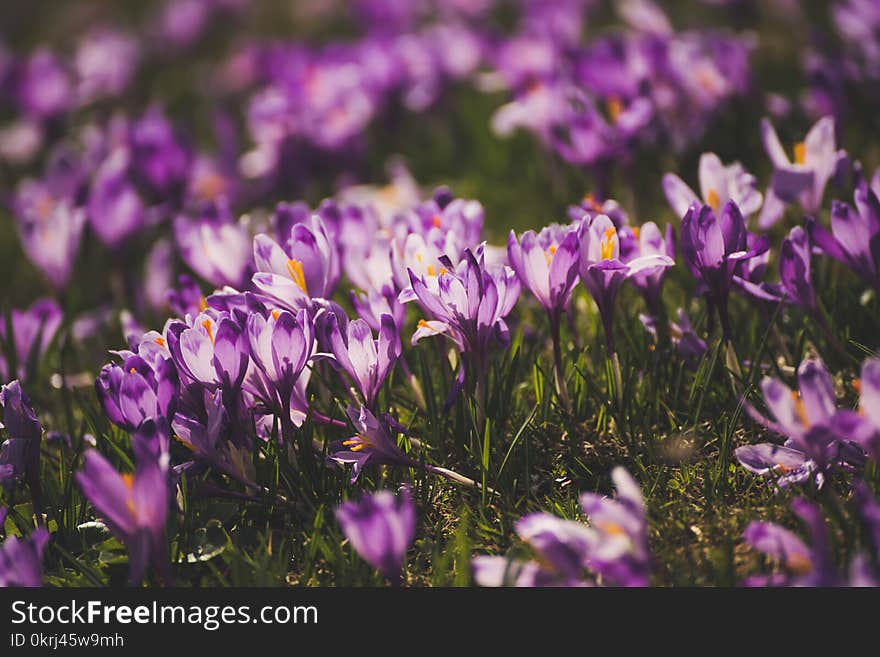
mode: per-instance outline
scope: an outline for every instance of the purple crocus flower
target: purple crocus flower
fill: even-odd
[[[308,411],[305,389],[309,380],[310,370],[308,365],[313,356],[315,342],[313,321],[306,310],[301,310],[295,315],[285,310],[276,310],[265,316],[258,312],[250,314],[246,321],[245,333],[254,366],[248,371],[244,388],[265,403],[271,411],[281,416],[284,424],[288,417],[295,427],[300,426],[305,419]]]
[[[336,313],[326,313],[326,339],[337,364],[348,374],[367,406],[373,409],[379,391],[401,354],[401,345],[399,335],[391,315],[382,315],[378,340],[374,340],[372,332],[366,321],[359,319],[349,322],[346,327],[340,327]]]
[[[135,72],[140,55],[138,43],[133,36],[107,27],[102,27],[88,32],[79,41],[74,57],[75,67],[78,79],[77,95],[79,102],[85,103],[102,98],[119,95],[130,82]]]
[[[756,178],[747,172],[738,161],[725,166],[715,153],[708,152],[702,154],[699,163],[698,174],[701,198],[680,178],[672,173],[665,174],[662,182],[665,195],[677,217],[683,217],[693,203],[697,202],[709,205],[717,213],[730,200],[735,201],[745,217],[750,216],[762,206],[763,196],[756,188]]]
[[[44,119],[52,117],[66,111],[71,107],[73,96],[69,74],[50,50],[42,48],[31,55],[25,62],[19,77],[17,93],[19,103],[25,113]]]
[[[701,358],[707,350],[707,344],[694,330],[689,317],[683,308],[677,308],[677,321],[669,321],[669,337],[678,354],[688,362],[693,363]],[[658,322],[658,316],[639,314],[639,319],[655,341],[657,340]]]
[[[225,200],[221,199],[213,203],[206,203],[202,205],[196,217],[178,216],[174,223],[175,239],[184,262],[201,277],[216,286],[221,287],[225,285],[239,287],[247,280],[252,254],[252,242],[247,230],[243,225],[236,223]]]
[[[748,260],[766,251],[769,245],[767,238],[759,239],[749,248],[744,219],[735,201],[727,202],[717,216],[709,205],[693,204],[683,218],[681,228],[681,247],[685,262],[693,275],[699,280],[710,305],[710,311],[717,309],[725,340],[730,339],[731,334],[727,307],[729,295],[738,263]]]
[[[472,560],[475,581],[482,586],[583,586],[595,583],[613,586],[647,586],[649,582],[649,559],[643,497],[638,485],[623,468],[618,467],[611,473],[619,495],[613,500],[589,492],[581,496],[582,509],[589,520],[589,526],[577,521],[563,520],[544,513],[529,514],[516,523],[517,534],[532,547],[539,557],[537,562],[512,561],[505,557],[481,556]]]
[[[61,309],[53,299],[37,299],[27,310],[13,309],[11,313],[12,330],[14,335],[13,346],[18,366],[16,372],[11,372],[8,360],[0,354],[0,378],[6,380],[14,376],[23,381],[40,360],[55,337],[64,317]],[[8,339],[5,323],[0,323],[0,334],[4,339]]]
[[[816,213],[821,207],[825,187],[846,154],[836,149],[833,117],[823,117],[812,127],[803,141],[794,145],[794,161],[789,160],[776,132],[768,119],[762,119],[761,130],[765,149],[774,166],[774,173],[764,207],[759,218],[759,228],[766,229],[774,225],[781,217],[785,204],[797,201],[807,213]]]
[[[615,586],[628,586],[645,587],[649,584],[650,566],[644,499],[639,485],[625,469],[617,466],[611,474],[617,493],[614,500],[594,493],[583,493],[579,501],[592,529],[597,533],[598,540],[591,550],[587,562],[588,567],[605,583]]]
[[[40,453],[43,429],[34,411],[30,400],[18,381],[14,380],[0,388],[0,405],[3,409],[3,424],[9,437],[0,446],[0,486],[10,488],[18,479],[24,479],[29,486],[35,509],[40,508],[41,496],[40,467]]]
[[[793,532],[773,523],[755,521],[749,524],[743,535],[745,541],[755,549],[782,565],[786,572],[777,575],[749,577],[744,583],[748,586],[839,586],[844,583],[836,572],[831,555],[826,524],[818,506],[800,497],[792,502],[792,508],[808,528],[812,543],[808,546]]]
[[[177,440],[193,453],[194,457],[208,465],[216,471],[230,477],[234,480],[252,488],[261,489],[254,481],[255,477],[251,453],[227,440],[230,427],[223,401],[222,390],[212,393],[204,391],[205,420],[182,413],[176,413],[172,424]]]
[[[0,588],[7,587],[21,587],[34,588],[41,587],[43,583],[42,570],[42,555],[50,537],[49,533],[45,528],[39,527],[26,539],[13,536],[7,537],[0,547]],[[0,527],[5,517],[6,512],[5,508],[0,510]]]
[[[389,491],[381,491],[365,497],[358,502],[348,501],[339,506],[336,511],[336,517],[342,530],[357,553],[365,560],[378,570],[395,585],[401,583],[403,559],[415,536],[416,524],[415,507],[408,489],[404,486],[397,498]]]
[[[533,231],[525,231],[518,243],[515,232],[510,232],[507,249],[509,262],[522,284],[526,286],[550,315],[557,315],[569,304],[572,291],[577,282],[578,266],[578,237],[576,227],[553,225],[544,228],[537,234]]]
[[[665,235],[654,222],[646,222],[640,226],[632,227],[626,226],[617,228],[620,242],[620,259],[627,264],[641,257],[657,255],[665,256],[674,261],[676,248],[674,228],[670,225],[666,225]],[[661,296],[662,288],[668,268],[651,268],[631,274],[629,282],[641,292],[650,311],[656,315],[660,315],[662,304]]]
[[[153,332],[144,336],[137,353],[130,351],[119,352],[123,364],[110,363],[104,366],[95,383],[96,393],[109,420],[124,430],[133,433],[136,441],[157,442],[149,448],[156,454],[167,453],[170,423],[177,402],[178,388],[178,374],[163,336]]]
[[[212,390],[222,386],[228,394],[240,388],[248,368],[249,354],[245,332],[227,313],[216,313],[209,309],[193,319],[191,325],[180,321],[169,324],[166,331],[169,351],[181,377],[200,384]]]
[[[853,437],[870,456],[876,462],[880,462],[880,358],[869,358],[862,364],[861,375],[856,384],[860,394],[859,417],[863,418],[868,425],[874,428],[873,432],[862,427],[860,431],[854,432]]]
[[[799,390],[793,391],[777,379],[765,377],[761,384],[765,401],[774,419],[767,418],[745,401],[744,408],[755,421],[787,439],[783,446],[770,443],[738,447],[735,452],[737,459],[747,470],[762,476],[776,476],[778,485],[783,487],[815,477],[818,487],[824,483],[825,472],[833,466],[860,467],[864,460],[864,455],[857,443],[867,441],[872,433],[870,425],[848,409],[837,410],[832,379],[822,363],[817,360],[804,360],[798,369]]]
[[[508,315],[517,301],[520,291],[520,283],[514,271],[508,266],[486,267],[482,249],[478,249],[476,256],[467,248],[464,258],[456,268],[445,255],[441,260],[442,268],[434,274],[418,275],[409,268],[411,289],[401,292],[400,299],[403,303],[416,300],[432,319],[421,320],[412,338],[413,345],[425,337],[443,334],[454,340],[465,360],[465,377],[473,384],[485,373],[493,339],[497,339],[505,346],[509,340],[509,332],[503,318]]]
[[[146,220],[146,207],[136,188],[129,179],[129,170],[131,162],[131,152],[124,146],[116,146],[99,166],[94,177],[88,199],[87,212],[90,224],[103,243],[111,248],[117,248],[141,228]]]
[[[528,288],[548,313],[554,349],[554,371],[557,390],[567,408],[570,404],[563,369],[560,339],[560,315],[570,303],[572,291],[578,280],[579,248],[577,226],[550,225],[536,234],[532,231],[526,231],[518,243],[515,233],[511,230],[508,241],[508,259],[520,282]]]
[[[131,155],[132,176],[145,185],[160,200],[170,199],[179,200],[185,191],[191,164],[191,155],[178,138],[171,123],[158,106],[152,106],[131,124],[128,136],[128,144]]]
[[[815,315],[819,310],[811,273],[811,261],[813,250],[809,233],[800,226],[795,226],[788,234],[781,246],[779,267],[781,284],[787,298],[798,304],[807,311]]]
[[[51,183],[44,183],[27,180],[20,184],[17,190],[15,205],[22,246],[29,259],[42,270],[54,288],[59,291],[65,287],[71,275],[86,219],[85,209],[77,205],[72,197],[63,195],[59,196]]]
[[[823,252],[847,266],[867,283],[880,293],[880,201],[875,190],[861,180],[854,191],[855,208],[843,202],[832,201],[830,232],[812,219],[807,219],[807,227],[813,241]]]
[[[614,304],[621,284],[627,279],[637,275],[652,276],[673,265],[674,261],[666,255],[657,253],[641,255],[625,262],[621,261],[620,242],[617,230],[610,218],[604,215],[599,215],[591,219],[585,219],[579,228],[580,250],[579,272],[582,282],[592,296],[599,310],[604,328],[606,345],[610,356],[616,353],[613,337]]]
[[[91,449],[85,453],[83,467],[76,476],[83,493],[116,537],[125,544],[129,552],[130,579],[133,585],[139,585],[146,571],[150,562],[164,578],[168,573],[167,552],[165,542],[165,525],[170,498],[167,466],[149,458],[141,459],[134,473],[120,474],[97,450]]]
[[[293,225],[289,238],[283,247],[266,235],[258,234],[253,241],[254,257],[257,271],[252,280],[257,289],[275,303],[294,311],[310,307],[312,298],[330,298],[340,276],[340,267],[338,253],[330,238],[323,221],[314,214],[310,221]]]
[[[352,464],[351,483],[355,482],[366,465],[371,464],[398,465],[406,467],[421,467],[418,463],[399,448],[393,436],[403,430],[387,413],[377,419],[365,406],[349,406],[346,411],[351,422],[357,433],[344,440],[334,441],[330,446],[330,460],[340,464]]]

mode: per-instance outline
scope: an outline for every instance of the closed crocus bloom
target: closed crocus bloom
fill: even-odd
[[[169,350],[178,370],[192,380],[212,389],[221,386],[229,392],[239,389],[246,373],[249,361],[249,353],[246,334],[228,314],[205,311],[193,319],[191,327],[181,321],[170,324],[166,332]]]
[[[21,479],[26,480],[37,508],[41,497],[40,470],[40,453],[43,429],[33,409],[29,398],[16,379],[0,388],[0,405],[3,409],[3,425],[9,437],[0,446],[0,485],[9,488]]]
[[[173,413],[177,394],[178,375],[176,369],[169,355],[151,361],[137,354],[126,352],[120,365],[113,363],[105,365],[96,381],[96,392],[109,419],[120,428],[130,432],[137,431],[146,420],[164,421],[166,427]]]
[[[127,148],[120,146],[114,149],[100,165],[97,170],[90,190],[87,211],[89,222],[102,242],[110,248],[116,248],[143,227],[146,216],[146,208],[138,192],[129,179],[130,153]]]
[[[404,557],[414,538],[416,526],[415,507],[408,489],[403,487],[397,497],[389,491],[381,491],[365,497],[359,501],[348,501],[339,506],[336,511],[336,517],[343,532],[359,555],[395,584],[400,582]]]
[[[855,208],[843,202],[832,200],[831,221],[831,232],[810,218],[807,224],[812,240],[825,253],[848,267],[876,290],[880,293],[880,203],[876,191],[862,181],[857,185],[854,197]]]
[[[331,242],[321,217],[313,216],[309,222],[294,225],[286,244],[280,245],[265,234],[257,235],[254,240],[254,258],[257,271],[252,280],[258,290],[276,303],[292,310],[310,307],[312,298],[330,298],[340,276],[340,267],[337,249]]]
[[[762,194],[756,190],[756,178],[748,173],[738,161],[725,166],[715,153],[708,152],[701,155],[698,174],[701,198],[680,178],[671,172],[663,176],[663,188],[668,202],[677,216],[683,217],[693,203],[698,202],[709,205],[716,213],[730,200],[735,201],[745,217],[752,215],[761,207],[763,199]]]
[[[26,538],[10,536],[0,545],[0,588],[7,587],[19,587],[32,588],[41,587],[43,583],[42,570],[42,554],[50,538],[49,533],[46,529],[41,527],[32,532],[30,536]],[[7,511],[0,508],[0,525],[1,527]]]
[[[18,100],[24,112],[40,119],[50,118],[70,109],[73,103],[72,85],[69,74],[51,51],[44,48],[34,52],[25,63],[21,72],[17,93]]]
[[[62,310],[53,299],[37,299],[27,310],[13,309],[11,315],[15,354],[18,365],[17,372],[10,372],[8,362],[0,354],[0,374],[4,380],[17,375],[17,378],[24,380],[31,371],[31,365],[35,365],[41,360],[49,345],[54,339],[63,320]],[[0,323],[0,336],[6,337],[6,328],[5,323]]]
[[[578,237],[576,227],[565,227],[554,225],[543,228],[537,235],[534,231],[526,231],[518,242],[513,231],[509,234],[507,251],[510,264],[522,284],[527,287],[549,313],[559,313],[570,301],[572,291],[577,282],[578,268]]]
[[[152,459],[142,459],[134,473],[120,474],[97,450],[91,449],[84,454],[83,467],[76,476],[84,495],[92,505],[114,535],[125,544],[129,552],[129,573],[132,584],[140,584],[150,562],[163,575],[167,573],[167,552],[165,544],[165,525],[170,498],[167,471],[167,466]]]
[[[774,174],[764,207],[759,218],[759,226],[764,229],[771,227],[780,219],[785,204],[797,201],[806,212],[815,213],[821,208],[825,187],[837,168],[841,159],[845,157],[845,152],[836,150],[833,117],[823,117],[810,129],[803,142],[796,143],[793,148],[793,161],[789,158],[768,118],[762,120],[761,129],[765,149],[774,166]]]
[[[245,331],[254,367],[249,370],[245,383],[245,389],[258,397],[274,412],[285,419],[289,417],[294,426],[300,426],[305,419],[308,408],[305,396],[305,389],[311,372],[308,366],[313,355],[315,343],[313,322],[307,311],[302,309],[295,315],[285,310],[275,310],[266,316],[255,312],[248,317]]]
[[[77,206],[72,198],[56,196],[47,184],[28,180],[19,185],[16,195],[16,215],[23,248],[29,259],[42,270],[54,288],[59,291],[65,287],[70,277],[79,247],[86,216],[84,208]]]
[[[227,285],[239,288],[247,279],[252,256],[252,240],[245,227],[234,220],[225,199],[221,199],[215,202],[203,204],[195,217],[178,216],[174,223],[175,239],[184,262],[201,277],[213,285],[220,287]]]
[[[811,272],[812,245],[808,232],[799,226],[793,227],[781,246],[779,268],[781,282],[786,296],[809,312],[817,313],[818,307],[815,291],[813,287]]]
[[[674,261],[667,256],[658,253],[638,256],[625,263],[620,258],[620,242],[617,230],[610,218],[604,215],[599,215],[591,219],[586,219],[582,222],[579,230],[580,250],[579,272],[582,281],[596,303],[601,315],[609,354],[615,353],[613,334],[613,321],[614,305],[620,286],[626,279],[638,274],[653,275],[673,265]]]
[[[727,311],[728,298],[738,263],[754,257],[766,251],[770,242],[765,238],[759,239],[749,248],[748,237],[743,216],[734,201],[729,201],[717,215],[709,205],[693,204],[682,220],[681,233],[681,247],[684,260],[692,274],[700,281],[712,307],[718,310],[725,340],[730,338],[730,326]]]
[[[617,231],[620,241],[621,258],[626,264],[643,256],[662,255],[674,261],[676,248],[674,228],[668,224],[664,235],[654,222],[646,222],[640,226],[632,227],[625,226]],[[669,267],[654,268],[649,267],[630,275],[629,282],[641,292],[650,311],[656,315],[660,315],[662,285]]]
[[[374,340],[370,326],[362,319],[354,319],[344,329],[340,328],[336,314],[328,313],[323,316],[327,322],[327,341],[337,364],[348,374],[367,406],[372,408],[375,404],[377,396],[384,382],[401,353],[400,338],[393,320],[390,315],[382,315],[378,340]]]

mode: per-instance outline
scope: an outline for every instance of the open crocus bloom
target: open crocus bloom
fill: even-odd
[[[784,204],[797,201],[806,212],[815,213],[820,209],[825,188],[846,153],[836,149],[833,117],[823,117],[812,127],[803,141],[795,144],[793,148],[793,160],[789,159],[774,128],[768,119],[763,119],[761,127],[764,146],[774,166],[774,172],[767,198],[759,219],[759,227],[766,230],[778,221],[784,209]]]
[[[249,361],[249,352],[247,346],[247,339],[239,325],[226,313],[218,313],[212,310],[201,313],[193,319],[191,327],[180,321],[170,323],[166,332],[169,350],[179,372],[194,381],[213,389],[221,385],[227,390],[234,390],[240,387],[246,372]]]
[[[776,476],[779,486],[802,482],[814,476],[819,487],[824,483],[825,471],[833,467],[859,468],[864,463],[864,453],[860,445],[868,445],[877,431],[868,420],[848,409],[837,409],[833,383],[829,374],[822,363],[816,360],[804,360],[798,369],[799,390],[792,390],[779,380],[767,377],[761,383],[765,401],[773,416],[773,420],[762,415],[748,403],[744,401],[745,410],[755,421],[786,438],[784,446],[768,443],[738,447],[735,453],[741,465],[753,473],[765,476]]]
[[[399,448],[394,436],[401,428],[387,414],[377,418],[364,406],[349,406],[346,411],[356,434],[344,440],[334,441],[330,447],[330,460],[340,464],[352,464],[351,480],[352,484],[357,480],[364,466],[370,463],[387,465],[418,466],[416,462]]]
[[[552,225],[544,228],[537,234],[533,231],[525,231],[518,243],[514,231],[510,232],[507,250],[509,260],[521,283],[527,287],[549,313],[558,313],[569,303],[572,291],[577,282],[578,268],[578,238],[576,226],[566,226]]]
[[[674,261],[670,257],[657,253],[638,256],[626,262],[622,261],[620,255],[620,240],[614,224],[607,215],[598,215],[592,218],[585,218],[579,228],[580,250],[579,270],[581,279],[598,306],[602,318],[608,350],[613,352],[613,320],[614,304],[621,284],[627,279],[635,275],[652,276],[673,265]]]
[[[760,208],[763,200],[762,194],[756,189],[756,180],[738,161],[726,166],[715,153],[708,152],[701,155],[698,173],[701,198],[676,174],[668,173],[663,176],[663,187],[667,200],[677,216],[682,217],[694,202],[706,203],[717,213],[730,199],[736,202],[744,216],[748,217]]]
[[[245,281],[251,260],[251,239],[246,229],[240,224],[235,222],[225,201],[204,205],[197,217],[178,216],[174,223],[175,238],[182,257],[189,267],[200,276],[215,286],[239,286]]]
[[[340,266],[338,252],[330,239],[323,221],[314,214],[310,221],[293,225],[287,243],[282,246],[263,233],[254,238],[254,258],[257,270],[252,279],[256,288],[275,303],[292,310],[310,307],[312,298],[329,298],[340,278]]]

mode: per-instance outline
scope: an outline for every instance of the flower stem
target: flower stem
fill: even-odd
[[[548,313],[549,317],[553,347],[554,363],[554,377],[557,393],[566,412],[571,413],[572,407],[570,397],[564,375],[561,350],[560,314],[559,311],[552,311]]]

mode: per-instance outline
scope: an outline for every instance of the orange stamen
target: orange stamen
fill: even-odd
[[[205,297],[201,297],[200,299],[199,306],[200,311],[203,311],[207,309],[208,305]]]
[[[431,276],[436,276],[437,272],[436,268],[432,265],[428,265],[427,269],[426,270],[428,275]]]
[[[301,288],[304,293],[309,294],[307,287],[303,269],[301,261],[294,259],[290,259],[287,263],[287,270],[292,280]]]
[[[623,111],[623,105],[621,99],[615,96],[613,96],[607,100],[606,105],[608,114],[613,123],[617,123]]]
[[[717,192],[714,188],[709,188],[707,195],[707,203],[713,210],[713,211],[717,212],[720,206],[720,198]]]
[[[436,228],[441,228],[442,226],[442,220],[440,216],[436,214],[432,217],[431,221],[432,225]]]
[[[802,165],[806,164],[806,146],[804,142],[797,142],[794,147],[794,154],[795,164]]]
[[[277,321],[280,315],[280,312],[277,310],[273,310],[271,313],[274,320]]]
[[[165,339],[163,337],[159,336],[159,337],[154,338],[154,342],[160,346],[164,347],[166,343]]]
[[[211,321],[206,319],[201,324],[205,329],[210,340],[212,345],[214,344],[214,338],[212,330],[212,326]]]
[[[805,428],[809,428],[810,424],[804,403],[799,392],[793,391],[791,393],[795,406],[796,415],[801,423]]]
[[[613,258],[614,246],[614,239],[616,236],[616,229],[612,226],[605,230],[601,242],[601,259],[606,260]]]

